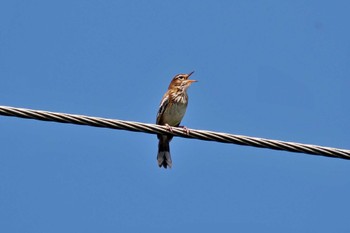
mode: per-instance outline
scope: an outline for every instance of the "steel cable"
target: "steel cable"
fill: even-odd
[[[293,152],[325,156],[330,157],[346,159],[350,159],[350,150],[340,149],[328,147],[313,145],[282,141],[231,134],[211,131],[188,129],[188,134],[182,127],[172,127],[171,131],[165,126],[137,122],[103,118],[80,115],[61,113],[28,109],[5,106],[0,106],[0,115],[24,118],[46,121],[83,125],[131,131],[155,134],[170,134],[180,137],[225,143],[230,143],[240,145],[248,146]]]

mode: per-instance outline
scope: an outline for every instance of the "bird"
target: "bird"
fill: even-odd
[[[171,127],[178,127],[180,124],[185,114],[187,108],[188,102],[188,97],[187,90],[192,83],[197,82],[196,80],[190,80],[189,77],[195,72],[193,71],[187,74],[178,74],[174,76],[169,86],[167,91],[164,95],[161,101],[157,115],[156,122],[157,125],[164,125],[168,127],[171,132]],[[172,161],[170,152],[170,148],[169,144],[173,137],[172,135],[156,134],[159,141],[158,146],[158,152],[157,156],[158,166],[167,169],[167,167],[172,168]],[[184,127],[184,128],[188,134],[188,129]]]

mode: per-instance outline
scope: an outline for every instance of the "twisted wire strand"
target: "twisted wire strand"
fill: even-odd
[[[248,146],[293,152],[325,156],[330,157],[346,159],[350,159],[350,150],[340,149],[315,145],[305,144],[252,137],[202,130],[189,129],[189,133],[184,132],[183,128],[173,127],[171,131],[165,126],[137,122],[86,116],[82,115],[70,114],[45,111],[20,108],[5,106],[0,106],[0,115],[24,118],[46,121],[75,124],[114,129],[133,131],[154,134],[168,134],[180,137],[225,143],[230,143],[240,145]]]

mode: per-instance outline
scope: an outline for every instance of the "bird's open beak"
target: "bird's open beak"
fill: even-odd
[[[190,84],[194,82],[197,82],[197,80],[187,80],[187,83]],[[187,79],[195,72],[194,71],[190,72],[187,76]]]

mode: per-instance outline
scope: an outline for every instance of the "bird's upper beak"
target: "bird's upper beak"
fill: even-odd
[[[187,76],[187,83],[190,84],[194,82],[197,82],[197,80],[188,80],[188,78],[195,72],[194,71],[190,72]]]

